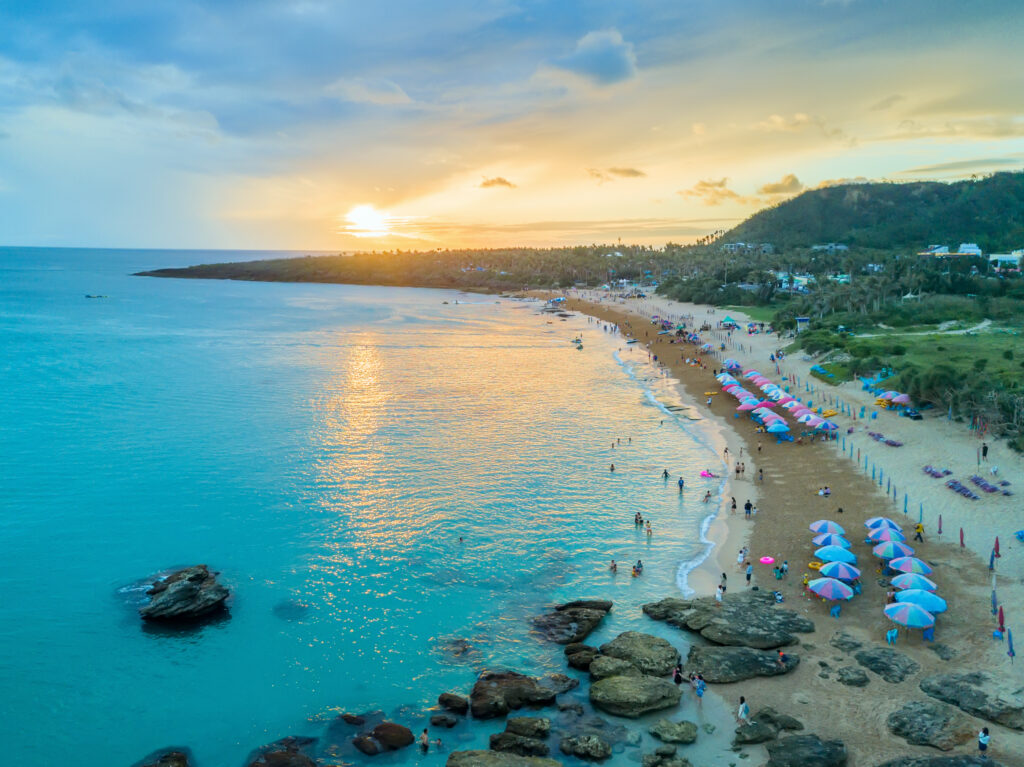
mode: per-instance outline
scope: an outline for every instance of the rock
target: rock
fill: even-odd
[[[578,681],[559,674],[537,679],[514,672],[499,672],[485,671],[480,676],[474,686],[470,696],[470,709],[474,718],[483,719],[504,716],[509,711],[527,706],[540,707],[554,704],[556,695],[578,686]]]
[[[632,742],[631,738],[635,736],[639,739],[639,732],[630,731],[621,725],[612,723],[602,717],[594,715],[592,716],[580,717],[568,723],[560,723],[561,737],[580,737],[590,735],[596,736],[608,743],[614,745],[621,742]]]
[[[907,756],[888,761],[876,767],[1002,767],[1002,764],[990,758],[983,759],[979,756],[962,754],[947,756],[927,756],[923,757]]]
[[[414,741],[413,733],[407,727],[391,722],[381,722],[368,733],[361,734],[354,739],[353,745],[364,754],[373,755],[389,751],[394,751],[411,745]]]
[[[175,747],[160,750],[151,754],[135,765],[134,767],[191,767],[191,753],[188,749]]]
[[[662,718],[649,728],[649,733],[659,739],[667,743],[673,743],[692,744],[697,739],[697,725],[687,720],[675,722]]]
[[[841,741],[821,741],[816,734],[790,736],[771,742],[767,746],[769,757],[766,767],[844,767],[847,763],[847,749]]]
[[[1003,678],[999,680],[985,672],[961,672],[929,676],[921,680],[920,689],[931,697],[956,706],[967,713],[1016,730],[1024,730],[1024,698],[1019,687]]]
[[[439,727],[452,728],[458,723],[458,719],[450,714],[435,714],[430,717],[430,722],[431,726]]]
[[[548,737],[551,727],[551,723],[549,719],[536,717],[514,717],[508,719],[506,725],[506,731],[526,737],[541,739]]]
[[[472,750],[468,751],[459,751],[451,753],[446,762],[446,767],[562,767],[560,763],[550,758],[532,757],[526,757],[508,753],[483,750]]]
[[[443,708],[454,713],[462,715],[466,714],[469,710],[469,700],[461,696],[451,693],[446,692],[438,696],[438,704]]]
[[[660,747],[652,754],[647,754],[642,756],[642,767],[691,767],[691,763],[685,759],[674,755],[668,756],[658,752],[665,747]]]
[[[492,734],[489,741],[491,750],[516,754],[523,756],[547,756],[550,751],[549,746],[542,741],[535,738],[524,736],[506,731],[499,733]]]
[[[595,681],[613,676],[641,676],[641,671],[628,661],[608,656],[598,655],[590,664],[589,669],[591,680]]]
[[[151,601],[140,609],[140,614],[145,620],[164,621],[187,621],[209,615],[224,608],[225,602],[229,595],[229,589],[217,582],[215,574],[210,573],[206,565],[198,565],[178,570],[162,580],[157,580],[147,592]]]
[[[701,646],[695,645],[690,648],[686,663],[686,670],[700,672],[708,683],[730,683],[761,676],[774,676],[787,673],[795,669],[799,663],[799,656],[788,653],[785,665],[778,664],[777,653],[744,647],[714,646]]]
[[[566,646],[565,653],[569,666],[581,670],[588,670],[591,663],[598,654],[597,648],[579,643],[573,643]]]
[[[860,668],[855,666],[844,666],[837,669],[837,681],[848,686],[863,687],[869,683],[869,678],[865,672]]]
[[[775,727],[779,730],[795,731],[804,730],[804,725],[794,717],[776,712],[772,707],[764,707],[756,712],[752,717],[752,721],[759,722],[765,722]]]
[[[553,612],[535,618],[532,623],[548,640],[563,644],[578,643],[596,628],[611,609],[613,602],[601,600],[580,600],[556,606]]]
[[[870,649],[857,652],[854,657],[858,664],[874,672],[890,683],[900,683],[909,676],[916,673],[920,670],[919,664],[905,655],[890,648],[875,647]]]
[[[830,641],[830,645],[846,653],[852,652],[858,649],[862,646],[862,642],[849,635],[844,631],[839,631],[834,635]]]
[[[947,661],[952,659],[957,655],[957,651],[947,645],[940,643],[929,644],[929,648],[939,656],[942,660]]]
[[[625,676],[605,678],[592,684],[589,692],[590,700],[594,706],[609,713],[626,717],[635,718],[645,713],[678,705],[681,695],[679,688],[669,680],[650,676],[631,677]]]
[[[585,736],[563,738],[560,742],[559,747],[564,754],[591,761],[601,761],[611,756],[612,750],[610,745],[601,738],[595,735],[583,735]]]
[[[658,756],[666,758],[674,756],[677,752],[677,747],[666,744],[656,747],[654,753]]]
[[[969,720],[953,707],[934,700],[928,701],[911,701],[906,703],[887,717],[887,726],[894,735],[904,738],[910,745],[924,745],[947,751],[971,739],[975,732]]]
[[[814,632],[814,623],[793,611],[776,605],[772,592],[759,591],[729,595],[718,608],[713,598],[683,599],[669,598],[642,606],[644,613],[657,620],[663,620],[672,625],[699,633],[710,641],[717,644],[768,649],[794,644],[799,641],[798,634]]]
[[[603,655],[629,662],[644,674],[655,676],[669,675],[680,661],[680,655],[677,649],[664,639],[640,632],[629,631],[621,634],[610,642],[601,645],[600,650]]]
[[[743,745],[763,743],[773,740],[777,737],[778,729],[768,722],[755,721],[749,724],[742,724],[735,729],[735,736],[733,740],[733,745]]]
[[[247,763],[249,767],[317,767],[316,763],[309,754],[317,742],[314,738],[297,737],[292,736],[282,739],[259,750],[256,757]]]
[[[557,707],[560,712],[572,713],[578,716],[582,716],[584,712],[582,704],[571,702],[559,702]]]
[[[364,717],[348,713],[344,713],[340,718],[347,724],[355,726],[360,726],[364,725],[366,721]]]

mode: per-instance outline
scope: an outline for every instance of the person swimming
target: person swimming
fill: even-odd
[[[667,480],[670,476],[668,471],[666,470],[668,469],[664,469],[662,475],[663,479]]]

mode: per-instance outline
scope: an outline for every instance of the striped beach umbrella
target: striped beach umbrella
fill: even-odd
[[[886,527],[877,527],[870,530],[867,535],[867,538],[875,543],[889,541],[904,542],[906,539],[902,532]]]
[[[935,623],[934,616],[928,611],[916,604],[907,602],[891,604],[885,607],[883,612],[891,621],[909,628],[918,628],[923,629],[932,627]]]
[[[885,541],[875,546],[872,550],[874,555],[883,559],[893,559],[901,557],[912,557],[915,552],[913,548],[905,544],[898,541]]]
[[[776,421],[771,423],[766,429],[767,432],[772,433],[784,433],[789,431],[789,427],[780,421]]]
[[[845,581],[851,581],[860,578],[860,570],[852,565],[841,562],[831,562],[822,566],[819,571],[820,575]]]
[[[891,579],[891,584],[898,589],[914,589],[930,591],[935,591],[937,588],[936,584],[929,579],[922,575],[914,573],[904,573]]]
[[[918,605],[933,614],[944,612],[947,608],[947,602],[937,595],[927,590],[909,589],[896,592],[895,598],[898,603],[910,603]]]
[[[842,535],[831,533],[826,533],[815,536],[812,541],[816,546],[822,546],[837,545],[847,549],[851,548],[851,544]]]
[[[888,567],[897,571],[927,575],[931,573],[932,569],[928,564],[917,558],[910,556],[907,557],[895,558],[888,563]]]
[[[874,517],[869,519],[865,523],[865,527],[871,528],[886,527],[902,532],[902,527],[891,519],[886,517]]]
[[[839,580],[829,577],[825,577],[812,580],[808,583],[808,589],[822,598],[833,601],[838,600],[847,600],[851,598],[854,593],[852,588]]]
[[[841,535],[845,533],[845,530],[838,524],[829,520],[819,520],[812,523],[809,527],[811,531],[819,534],[826,533],[836,533]]]
[[[856,556],[850,551],[839,546],[825,546],[818,549],[814,552],[814,556],[824,562],[831,562],[835,561],[844,562],[850,564],[856,564]]]

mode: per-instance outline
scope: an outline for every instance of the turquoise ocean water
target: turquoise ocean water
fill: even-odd
[[[250,749],[290,734],[321,736],[337,712],[381,710],[419,731],[426,710],[445,689],[467,692],[480,668],[503,665],[534,674],[566,669],[560,650],[531,635],[528,619],[554,600],[609,596],[617,608],[591,642],[637,627],[671,638],[686,654],[683,635],[643,618],[639,604],[681,591],[686,568],[708,550],[700,531],[713,507],[699,502],[705,489],[719,489],[696,476],[699,468],[721,466],[696,424],[660,408],[677,396],[645,358],[579,315],[566,321],[538,313],[539,305],[435,290],[152,279],[129,276],[140,269],[271,255],[253,253],[0,249],[0,477],[0,599],[0,717],[8,760],[21,765],[126,766],[163,745],[189,745],[202,767],[241,765]],[[228,617],[193,631],[155,630],[139,621],[140,583],[157,571],[201,561],[219,571],[234,593]],[[377,762],[439,764],[452,748],[484,747],[495,722],[443,731],[444,752],[422,756],[410,749]],[[636,510],[655,521],[650,540],[633,527]],[[684,496],[660,477],[663,468],[688,480]],[[647,566],[643,579],[630,578],[627,565],[641,557]],[[605,569],[612,556],[626,565],[614,578]],[[569,341],[582,332],[583,352]]]

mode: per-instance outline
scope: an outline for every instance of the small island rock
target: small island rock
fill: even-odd
[[[632,677],[626,676],[617,676],[604,679],[592,684],[589,692],[590,700],[595,707],[612,714],[626,717],[635,718],[649,712],[676,706],[681,698],[681,691],[675,684],[666,679],[649,676]]]
[[[766,767],[845,767],[848,758],[846,746],[840,741],[821,741],[817,734],[790,736],[771,742],[767,746],[769,757]]]
[[[185,621],[203,617],[223,609],[225,603],[230,591],[216,580],[216,575],[210,572],[206,565],[198,565],[178,570],[165,578],[157,581],[148,589],[147,594],[151,598],[149,603],[140,608],[140,614],[145,620],[166,621]]]
[[[578,643],[593,631],[612,608],[612,602],[605,600],[579,600],[555,606],[552,612],[535,618],[532,623],[548,640],[561,644]]]

